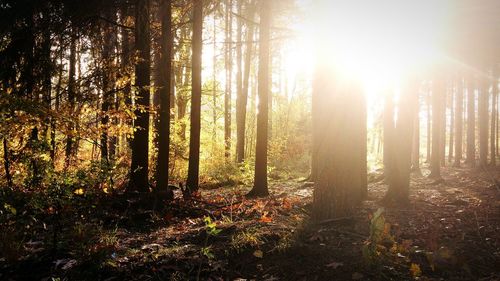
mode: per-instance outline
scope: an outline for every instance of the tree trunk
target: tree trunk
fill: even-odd
[[[390,162],[392,145],[391,144],[392,135],[395,128],[394,119],[394,113],[393,92],[389,90],[385,95],[384,100],[383,123],[383,140],[384,138],[383,147],[383,158],[384,172],[384,176],[387,181],[390,177]]]
[[[454,103],[455,93],[455,89],[454,84],[451,88],[450,95],[450,101],[449,105],[450,111],[450,122],[449,135],[448,156],[448,163],[452,163],[453,159],[454,147],[454,138],[455,114]]]
[[[76,83],[75,79],[76,71],[76,43],[77,37],[76,32],[74,29],[71,31],[70,46],[69,67],[68,88],[68,99],[70,114],[73,115],[75,108]],[[71,119],[68,129],[69,133],[67,137],[66,144],[65,154],[66,160],[65,167],[69,168],[72,159],[74,148],[74,137],[75,123]]]
[[[431,91],[429,90],[426,98],[427,100],[427,143],[426,158],[426,162],[429,163],[431,162],[431,144],[432,128],[431,119],[432,121],[431,110]]]
[[[102,82],[103,91],[101,109],[102,113],[101,120],[101,130],[102,130],[100,143],[101,155],[101,162],[106,165],[109,163],[108,146],[108,140],[109,112],[110,106],[113,100],[114,93],[113,92],[113,73],[114,69],[113,65],[113,55],[112,57],[114,38],[114,32],[113,27],[110,23],[104,22],[103,25],[103,40],[102,59],[103,63]],[[105,17],[113,21],[115,13],[108,9],[105,14]]]
[[[454,167],[460,167],[462,158],[462,154],[463,132],[463,101],[465,89],[462,78],[458,83],[455,101],[455,152]]]
[[[323,124],[317,124],[323,129],[318,132],[318,152],[316,158],[317,172],[313,197],[313,205],[312,216],[314,220],[319,221],[350,215],[354,207],[358,205],[366,193],[366,124],[363,92],[358,81],[344,81],[332,74],[330,67],[317,66],[315,82],[313,89],[321,100],[317,108],[318,119]]]
[[[254,185],[248,196],[266,196],[269,194],[268,189],[267,172],[268,140],[268,113],[270,85],[270,73],[269,69],[270,65],[270,37],[271,15],[271,1],[264,0],[260,2],[259,46],[259,60],[258,95],[259,99],[257,121],[257,130],[255,162]]]
[[[408,83],[403,86],[400,97],[397,122],[390,143],[392,150],[389,163],[390,171],[389,188],[384,200],[389,203],[404,203],[408,201],[409,197],[412,146],[413,134],[413,127],[415,116],[415,106],[418,102],[418,84],[414,80],[405,82]]]
[[[488,162],[487,157],[488,159],[488,124],[489,126],[488,119],[488,111],[489,95],[487,79],[481,77],[480,82],[480,89],[478,101],[478,108],[479,130],[479,146],[480,152],[479,159],[479,163],[481,167],[486,167]]]
[[[149,191],[148,179],[149,169],[149,161],[148,157],[149,151],[149,132],[150,122],[149,118],[150,100],[150,38],[149,15],[149,0],[136,0],[135,47],[139,59],[135,67],[136,83],[137,90],[136,95],[136,103],[134,127],[134,138],[132,144],[131,181],[129,185],[129,190],[136,190],[141,192],[145,192]]]
[[[173,199],[173,193],[169,188],[168,182],[169,178],[170,125],[170,105],[171,101],[170,88],[172,67],[171,63],[173,43],[172,24],[172,15],[171,0],[161,0],[159,10],[160,8],[161,30],[161,43],[160,48],[161,52],[159,65],[160,69],[159,86],[160,95],[159,122],[159,142],[156,177],[157,185],[157,190],[166,191],[169,199]]]
[[[225,60],[226,80],[224,100],[224,133],[225,151],[225,155],[226,159],[229,159],[231,154],[231,104],[232,82],[232,42],[233,38],[232,37],[232,12],[233,0],[226,0],[225,3],[226,8],[225,23],[226,40],[225,55]]]
[[[202,47],[203,17],[203,0],[193,0],[193,23],[192,46],[192,94],[191,103],[190,136],[188,175],[186,185],[190,192],[194,192],[198,190],[199,186],[200,135],[201,125],[201,113],[202,75]]]
[[[420,120],[419,116],[420,110],[420,102],[419,98],[418,93],[418,89],[408,89],[409,91],[407,94],[411,95],[412,94],[416,95],[416,98],[414,98],[415,105],[408,109],[413,112],[413,130],[412,134],[413,134],[412,146],[411,167],[411,171],[417,173],[415,174],[421,175],[420,164]],[[418,87],[417,83],[414,87]],[[417,92],[412,92],[416,90]]]
[[[237,132],[236,155],[236,159],[237,163],[242,163],[244,159],[245,153],[245,135],[246,103],[247,97],[244,96],[242,81],[242,33],[243,19],[239,16],[237,20],[236,43],[236,62],[237,66],[236,77],[236,90],[237,94],[236,103],[236,126]],[[238,14],[241,15],[242,13],[242,1],[238,1]],[[247,37],[253,29],[252,24],[247,24]],[[247,42],[249,44],[247,48],[247,57],[250,49],[251,51],[251,43]],[[249,4],[249,8],[252,4]]]
[[[442,148],[441,144],[443,143],[441,139],[442,137],[442,127],[444,124],[441,117],[444,113],[444,105],[441,100],[444,98],[446,89],[445,84],[442,77],[438,77],[433,81],[432,104],[432,142],[431,165],[431,172],[429,177],[437,179],[441,178],[440,170],[441,164],[441,152]]]
[[[492,97],[491,114],[490,141],[490,165],[492,166],[496,166],[496,136],[495,132],[496,128],[496,123],[497,119],[496,116],[498,111],[497,106],[498,93],[497,90],[498,86],[498,82],[495,77],[495,70],[494,68],[493,78],[491,82],[492,82]]]
[[[475,167],[476,159],[475,128],[476,119],[475,102],[475,98],[476,100],[475,94],[474,81],[471,76],[467,81],[467,150],[466,161],[471,167]]]

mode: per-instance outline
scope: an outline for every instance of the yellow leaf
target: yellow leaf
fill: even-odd
[[[414,263],[412,263],[410,267],[410,271],[413,277],[417,277],[421,276],[422,273],[419,265]]]
[[[74,194],[79,195],[83,195],[84,193],[84,189],[82,188],[78,188],[80,189],[76,189],[74,192]]]
[[[252,254],[256,257],[259,258],[263,258],[263,252],[261,250],[257,250]]]

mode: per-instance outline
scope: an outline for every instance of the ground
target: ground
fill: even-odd
[[[404,206],[382,206],[380,202],[388,187],[381,181],[370,183],[368,199],[348,217],[312,224],[309,219],[313,184],[294,179],[271,181],[271,196],[263,199],[246,200],[243,196],[250,188],[246,186],[226,187],[201,191],[201,196],[186,203],[176,190],[179,199],[159,211],[147,211],[140,206],[149,205],[132,198],[101,198],[91,206],[83,199],[81,205],[61,210],[59,217],[49,214],[32,226],[33,236],[21,242],[22,251],[15,256],[0,253],[0,279],[11,280],[416,280],[500,280],[500,190],[494,179],[500,179],[500,169],[487,170],[444,168],[442,181],[431,180],[419,175],[412,175],[410,203]]]

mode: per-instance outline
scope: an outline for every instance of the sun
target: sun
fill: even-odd
[[[442,48],[444,35],[446,31],[449,12],[452,4],[450,0],[423,0],[419,1],[397,0],[365,1],[320,0],[310,2],[302,1],[303,5],[310,7],[307,11],[307,20],[297,28],[297,37],[294,51],[287,54],[285,60],[294,69],[313,68],[312,63],[304,62],[304,58],[314,61],[311,57],[304,54],[317,54],[317,60],[326,61],[336,70],[334,75],[340,75],[347,79],[356,79],[362,83],[368,98],[378,98],[388,88],[393,87],[408,76],[417,73],[422,72],[443,59]]]

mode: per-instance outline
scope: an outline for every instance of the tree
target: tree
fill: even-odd
[[[466,161],[470,166],[474,167],[476,161],[475,159],[476,155],[475,132],[476,115],[475,104],[475,90],[473,82],[474,82],[473,77],[469,75],[469,79],[466,81],[467,85],[467,142]]]
[[[394,129],[394,103],[393,99],[394,99],[392,91],[388,91],[385,95],[384,100],[383,123],[383,140],[384,138],[383,147],[383,153],[384,175],[385,179],[389,179],[390,169],[390,163],[392,144],[391,146],[391,141]]]
[[[463,131],[463,101],[465,89],[462,78],[461,80],[460,78],[457,88],[455,103],[455,149],[454,167],[460,167],[462,158],[462,153]]]
[[[270,73],[269,69],[270,61],[270,37],[271,15],[271,1],[267,0],[261,0],[260,5],[259,44],[259,62],[258,85],[258,95],[259,99],[257,121],[257,133],[256,144],[255,165],[254,184],[253,189],[249,192],[248,196],[266,196],[269,194],[268,189],[267,172],[268,138],[268,103],[270,88],[269,79],[270,81]]]
[[[163,190],[167,191],[169,199],[173,199],[173,194],[169,187],[169,163],[170,141],[170,106],[171,98],[170,94],[171,72],[172,68],[171,63],[173,41],[172,30],[172,15],[171,0],[161,0],[159,8],[160,9],[161,31],[161,43],[160,50],[161,52],[159,65],[160,69],[159,84],[159,96],[160,100],[159,117],[159,142],[156,177],[158,190]]]
[[[445,141],[442,141],[442,132],[441,134],[443,123],[442,118],[445,114],[443,99],[445,98],[445,92],[446,90],[444,81],[442,75],[438,75],[433,81],[432,102],[432,139],[431,166],[431,172],[429,176],[430,178],[441,179],[441,175],[440,171],[441,163],[442,148],[441,144]]]
[[[496,152],[497,138],[495,133],[497,125],[496,123],[497,121],[498,107],[497,109],[498,89],[498,82],[496,79],[496,68],[494,67],[492,80],[491,78],[492,85],[491,106],[490,139],[490,166],[496,166],[496,156],[497,156]]]
[[[388,192],[383,200],[389,203],[403,203],[408,202],[411,166],[412,144],[414,128],[414,123],[416,107],[415,106],[418,102],[418,83],[412,79],[406,82],[401,91],[399,101],[398,116],[395,128],[389,143],[392,149],[389,155],[389,163],[390,175]]]
[[[478,100],[478,108],[479,130],[479,163],[481,167],[486,167],[488,163],[488,128],[489,122],[488,118],[489,94],[489,87],[487,79],[481,78],[479,95]]]
[[[232,48],[233,46],[231,41],[233,40],[232,35],[232,12],[233,0],[226,0],[225,3],[226,8],[225,21],[226,42],[225,53],[225,59],[226,81],[224,97],[224,130],[225,152],[225,157],[228,158],[230,157],[231,143],[231,103],[232,81]]]
[[[244,158],[245,140],[245,129],[246,107],[246,98],[244,95],[242,81],[242,37],[243,19],[239,16],[237,20],[236,39],[236,62],[237,66],[236,77],[236,90],[237,94],[236,103],[236,128],[237,132],[236,153],[236,159],[237,163],[242,163]],[[239,1],[237,5],[238,5],[238,12],[241,16],[242,10],[242,1]],[[247,27],[247,36],[249,31]],[[247,50],[248,53],[248,47]]]
[[[408,89],[409,91],[406,95],[416,95],[416,98],[414,100],[415,104],[414,105],[414,109],[409,108],[413,113],[413,132],[411,164],[411,171],[417,173],[415,174],[421,175],[420,164],[420,115],[419,117],[420,109],[420,104],[418,92],[414,93],[412,90],[414,89]]]
[[[197,191],[199,187],[199,171],[200,149],[201,114],[202,76],[202,47],[203,17],[203,0],[193,0],[193,22],[192,45],[192,73],[191,108],[190,131],[189,159],[188,170],[188,174],[186,186],[191,192]]]
[[[136,7],[135,38],[135,48],[138,56],[138,60],[135,66],[136,86],[136,104],[134,126],[134,137],[132,145],[131,177],[130,179],[129,190],[135,190],[146,193],[149,189],[148,181],[149,163],[148,155],[149,149],[149,125],[150,89],[150,51],[149,0],[136,0]]]
[[[71,31],[70,40],[69,70],[68,85],[68,89],[67,94],[70,111],[71,115],[74,111],[75,106],[76,84],[76,44],[77,36],[76,31],[73,26]],[[66,142],[65,154],[66,158],[66,167],[70,167],[72,157],[74,153],[75,147],[75,143],[73,133],[75,129],[75,125],[72,119],[70,123],[69,129],[70,133],[67,137]]]

